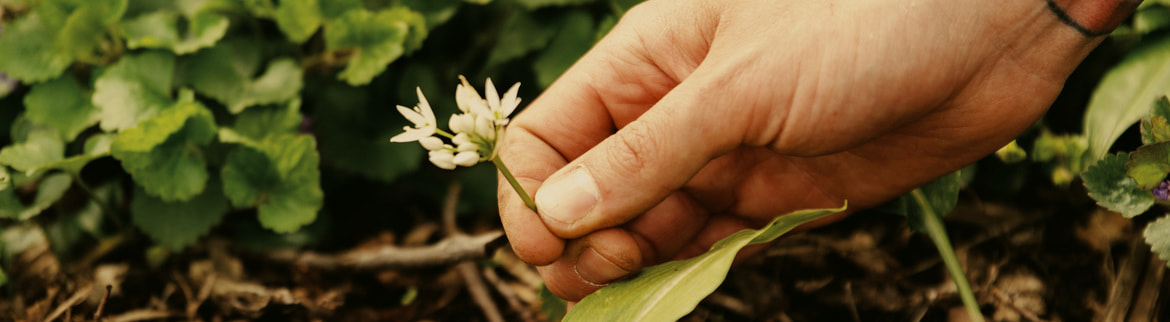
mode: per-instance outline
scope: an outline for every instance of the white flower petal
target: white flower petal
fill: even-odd
[[[426,124],[437,124],[436,118],[432,109],[422,92],[420,87],[416,87],[416,93],[419,99],[419,105],[415,108],[420,111],[422,116],[426,120]]]
[[[518,106],[521,100],[517,96],[520,83],[516,83],[505,93],[504,97],[501,102],[498,118],[506,118],[510,116]]]
[[[478,151],[479,146],[476,144],[468,142],[468,143],[463,144],[459,144],[456,149],[459,152],[461,152]]]
[[[494,120],[486,117],[478,117],[475,121],[475,133],[480,137],[488,141],[493,141],[495,138],[495,133]]]
[[[433,125],[428,127],[418,128],[404,127],[405,132],[395,136],[390,139],[391,142],[399,143],[417,141],[423,138],[429,137],[435,133],[436,128]]]
[[[443,148],[444,142],[436,136],[430,136],[419,139],[419,143],[426,149],[429,151],[437,150]]]
[[[466,114],[456,114],[451,116],[448,124],[451,131],[457,134],[471,132],[475,130],[474,118],[472,115]]]
[[[470,136],[465,132],[457,134],[454,138],[453,136],[452,141],[455,145],[461,146],[467,144],[473,144],[470,139]]]
[[[454,156],[452,162],[457,165],[467,167],[473,166],[479,162],[479,156],[477,152],[471,151],[464,151],[466,152],[461,152]]]
[[[456,165],[453,161],[454,155],[452,151],[448,150],[437,150],[429,152],[428,156],[429,161],[438,167],[443,169],[450,170],[455,169]]]
[[[426,120],[424,116],[416,110],[401,105],[395,106],[399,112],[409,121],[417,126],[415,127],[426,125]]]
[[[500,108],[500,98],[496,89],[489,76],[486,81],[485,90],[485,94],[486,98],[489,108],[493,111],[498,111]]]

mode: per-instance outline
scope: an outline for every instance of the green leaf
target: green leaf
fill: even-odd
[[[125,56],[96,79],[93,103],[99,110],[101,128],[108,132],[133,128],[141,121],[155,115],[161,110],[174,104],[171,98],[172,80],[174,69],[174,56],[168,53],[158,52],[146,52],[141,54]]]
[[[84,130],[96,124],[98,120],[97,110],[90,101],[90,96],[73,77],[67,76],[33,86],[31,91],[25,96],[24,103],[26,107],[26,117],[33,122],[50,126],[56,129],[65,141],[71,141]]]
[[[295,99],[287,104],[262,106],[251,108],[238,115],[232,129],[234,133],[255,141],[262,141],[268,138],[288,134],[295,134],[299,131],[303,118],[299,111],[301,104],[300,99]]]
[[[107,28],[121,18],[127,7],[127,0],[92,0],[80,2],[81,6],[72,11],[64,22],[55,40],[56,46],[73,57],[88,57],[92,56],[96,48],[102,45]]]
[[[121,161],[123,167],[145,191],[166,201],[188,201],[203,191],[208,177],[207,165],[202,155],[201,147],[212,140],[216,132],[216,127],[211,112],[198,103],[191,101],[184,101],[143,122],[137,127],[122,132],[112,143],[110,149],[113,156]]]
[[[63,159],[64,155],[64,144],[53,130],[46,128],[38,128],[28,134],[24,141],[0,149],[0,164],[6,165],[24,173],[28,176],[33,176],[44,166]]]
[[[89,162],[109,155],[109,148],[116,135],[107,133],[93,135],[86,141],[85,150],[83,154],[73,156],[42,166],[39,171],[55,169],[64,171],[75,176],[79,176],[82,170]]]
[[[645,269],[634,278],[614,283],[582,299],[565,317],[564,321],[675,321],[689,312],[704,298],[718,287],[724,279],[736,254],[745,246],[770,242],[799,225],[846,210],[844,206],[837,209],[817,209],[803,210],[780,216],[760,230],[745,229],[723,239],[716,243],[708,252],[690,259],[665,263]]]
[[[1149,224],[1143,234],[1147,244],[1151,246],[1152,252],[1156,254],[1164,261],[1170,261],[1170,216],[1164,216]]]
[[[644,0],[609,0],[610,5],[616,15],[620,17],[626,13],[630,9],[634,6],[642,2]]]
[[[556,27],[560,19],[538,19],[538,15],[529,12],[516,10],[507,20],[499,33],[499,37],[492,49],[487,62],[489,68],[514,59],[522,57],[537,50],[544,49],[557,31]]]
[[[1136,11],[1133,15],[1133,30],[1141,34],[1148,34],[1159,29],[1163,29],[1170,25],[1170,8],[1157,6],[1153,6],[1145,9]]]
[[[279,28],[294,43],[302,43],[312,36],[321,25],[324,19],[318,5],[318,0],[282,0],[274,13],[274,17]]]
[[[1154,144],[1142,146],[1130,154],[1130,161],[1126,163],[1127,175],[1135,180],[1139,187],[1150,188],[1162,181],[1170,171],[1170,142]]]
[[[7,189],[0,192],[0,218],[9,218],[24,221],[38,215],[58,201],[64,194],[72,184],[72,179],[68,174],[60,173],[53,173],[42,178],[37,186],[37,192],[33,199],[31,204],[25,205],[16,195],[16,189]]]
[[[422,14],[428,30],[432,29],[446,22],[454,16],[464,1],[458,0],[402,0],[401,4],[406,7],[416,11]]]
[[[539,295],[540,295],[541,303],[540,307],[545,316],[545,321],[557,322],[562,321],[566,314],[567,306],[567,302],[553,294],[545,285],[541,285]]]
[[[4,263],[10,263],[13,257],[23,252],[29,248],[47,242],[46,238],[43,231],[39,225],[24,223],[4,227],[0,232],[0,260]]]
[[[1084,132],[1089,140],[1090,158],[1096,160],[1104,157],[1115,140],[1130,126],[1149,114],[1156,99],[1165,94],[1170,85],[1170,36],[1145,40],[1122,61],[1105,75],[1094,92],[1084,118]]]
[[[405,51],[403,46],[410,28],[408,22],[392,10],[375,13],[365,10],[352,10],[327,24],[325,32],[327,50],[352,49],[352,55],[347,67],[339,74],[339,78],[355,86],[367,84],[377,75],[383,72],[390,63],[400,57]]]
[[[529,9],[535,9],[543,7],[552,6],[565,6],[582,4],[594,2],[597,0],[516,0],[520,5]]]
[[[1168,124],[1166,118],[1159,116],[1153,116],[1153,117],[1142,120],[1141,127],[1142,142],[1146,145],[1170,141],[1170,124]]]
[[[416,170],[425,151],[415,146],[390,142],[390,138],[401,132],[403,118],[391,109],[369,109],[364,106],[372,106],[367,98],[366,93],[353,87],[336,85],[325,88],[320,100],[315,102],[315,106],[330,106],[326,109],[316,109],[313,121],[313,130],[320,142],[324,162],[331,167],[385,182],[392,182],[400,176]]]
[[[263,141],[257,146],[241,145],[229,154],[221,173],[225,194],[235,207],[248,207],[257,206],[259,219],[263,226],[276,232],[283,233],[293,232],[314,220],[323,203],[323,193],[320,187],[319,159],[314,138],[304,135],[286,135],[269,138]]]
[[[12,78],[27,83],[33,83],[56,78],[72,63],[73,57],[66,51],[57,47],[54,43],[55,35],[55,28],[50,28],[38,12],[33,12],[3,26],[4,32],[0,33],[0,71]]]
[[[572,11],[562,21],[563,25],[545,51],[534,61],[533,65],[539,86],[546,88],[578,59],[587,52],[594,42],[594,23],[590,15],[583,11]]]
[[[127,46],[132,49],[143,48],[151,48],[168,49],[179,55],[183,55],[195,52],[202,48],[211,47],[225,35],[230,23],[227,17],[208,11],[202,11],[190,16],[183,17],[178,13],[168,10],[161,10],[151,13],[142,15],[126,21],[122,23],[122,31],[127,41]],[[180,17],[185,19],[186,32],[180,34]]]
[[[139,189],[135,193],[130,209],[133,222],[157,243],[174,251],[179,251],[195,243],[199,237],[207,233],[220,222],[229,209],[228,201],[224,198],[222,190],[217,182],[213,182],[201,193],[188,201],[178,202],[168,202],[152,196]]]
[[[1125,165],[1129,160],[1129,153],[1120,153],[1115,155],[1108,156],[1092,165],[1082,174],[1083,182],[1090,197],[1094,199],[1100,206],[1119,213],[1128,218],[1139,215],[1149,209],[1155,202],[1154,197],[1150,191],[1139,187],[1136,181],[1126,175]]]
[[[921,232],[925,232],[924,216],[934,216],[940,219],[952,210],[957,202],[959,192],[961,188],[961,173],[957,171],[948,175],[935,180],[882,206],[882,209],[908,217],[908,225],[915,230]]]
[[[4,286],[6,284],[8,279],[6,274],[5,273],[1,266],[0,268],[0,287]]]
[[[236,58],[244,55],[236,55],[229,46],[217,46],[196,54],[186,68],[186,73],[192,86],[201,93],[216,99],[226,105],[231,113],[238,114],[249,106],[285,102],[296,97],[303,85],[302,71],[296,62],[288,58],[280,58],[271,62],[264,74],[255,79],[250,78],[256,71],[246,69],[246,63],[235,63]]]

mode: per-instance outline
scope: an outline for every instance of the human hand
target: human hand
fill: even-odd
[[[1069,27],[1041,1],[870,1],[678,0],[647,2],[632,9],[606,37],[512,121],[499,153],[527,191],[534,192],[539,214],[527,208],[502,179],[499,191],[501,220],[517,256],[537,267],[552,292],[572,302],[645,266],[701,254],[716,241],[740,229],[757,227],[778,215],[800,209],[840,206],[847,199],[852,210],[875,206],[970,163],[1006,144],[1043,114],[1075,66],[1101,40]]]

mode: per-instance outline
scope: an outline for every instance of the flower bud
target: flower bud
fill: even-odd
[[[473,166],[479,162],[479,156],[477,152],[471,151],[467,151],[465,152],[461,152],[454,156],[453,163],[460,166],[468,167]]]
[[[454,162],[454,155],[453,151],[448,150],[444,149],[434,150],[429,152],[429,161],[438,167],[447,170],[451,170],[455,169],[456,165]]]
[[[467,133],[475,131],[475,122],[474,117],[470,114],[455,114],[451,116],[448,124],[450,129],[455,133]]]
[[[485,117],[479,117],[475,119],[475,132],[482,138],[488,141],[495,141],[495,129],[493,125],[493,120],[489,118]]]
[[[442,148],[444,144],[442,140],[437,137],[431,136],[430,137],[426,137],[419,140],[419,142],[426,150],[431,151],[437,150]]]

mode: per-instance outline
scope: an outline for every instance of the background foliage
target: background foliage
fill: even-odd
[[[433,0],[1,0],[0,7],[0,127],[10,129],[0,136],[0,219],[2,266],[25,247],[46,239],[63,258],[75,258],[93,250],[84,246],[119,236],[154,245],[148,253],[159,263],[171,252],[183,251],[210,233],[229,238],[246,247],[342,247],[380,231],[402,232],[436,212],[445,186],[455,180],[470,186],[462,198],[460,213],[494,213],[495,173],[489,165],[450,174],[419,166],[424,156],[416,146],[388,142],[405,125],[392,106],[415,104],[415,85],[427,93],[440,116],[456,110],[451,94],[460,73],[478,83],[488,76],[503,84],[521,82],[522,97],[533,98],[591,46],[635,1],[543,0],[489,1]]]

